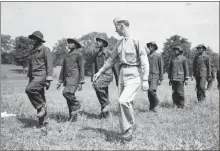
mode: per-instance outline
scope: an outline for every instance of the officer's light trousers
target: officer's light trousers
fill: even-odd
[[[131,101],[133,101],[138,91],[141,81],[138,69],[139,68],[135,66],[133,67],[129,67],[125,68],[122,66],[120,70],[119,79],[119,114],[119,121],[121,132],[123,133],[135,124],[134,114],[133,109],[133,105],[132,107]]]

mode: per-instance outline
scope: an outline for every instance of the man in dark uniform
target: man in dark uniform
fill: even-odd
[[[170,79],[169,84],[170,85],[172,85],[172,89],[173,93],[172,95],[173,103],[174,107],[176,104],[178,108],[184,108],[184,82],[186,86],[189,76],[188,65],[187,60],[185,56],[183,56],[183,51],[181,46],[176,46],[178,47],[174,47],[173,49],[175,53],[175,57],[171,59],[169,67],[169,71],[168,78]]]
[[[209,56],[205,54],[206,47],[202,44],[197,46],[197,49],[199,52],[197,56],[195,56],[193,64],[193,76],[195,77],[196,81],[196,85],[197,95],[198,101],[204,101],[206,96],[205,91],[206,81],[208,78],[208,81],[212,80],[211,77],[211,65]]]
[[[213,82],[215,79],[215,68],[213,64],[211,62],[211,77],[210,82],[208,78],[207,80],[208,84],[207,86],[207,89],[205,90],[211,90]]]
[[[217,79],[218,85],[217,83],[217,88],[220,89],[220,70],[218,68],[217,73]]]
[[[39,119],[39,123],[40,127],[45,126],[48,124],[47,119],[47,111],[44,86],[45,88],[46,86],[46,90],[48,90],[50,86],[50,83],[53,79],[52,75],[53,73],[53,63],[52,54],[49,48],[45,47],[42,43],[46,42],[43,39],[43,35],[40,31],[36,31],[29,35],[29,37],[32,41],[33,47],[30,54],[30,59],[28,71],[29,83],[26,88],[25,91],[35,109],[37,109],[37,116]]]
[[[81,107],[80,102],[76,99],[75,94],[76,90],[81,91],[82,89],[82,84],[84,84],[85,83],[84,78],[84,61],[82,53],[76,49],[82,48],[81,47],[81,46],[79,42],[78,42],[74,39],[69,38],[67,39],[68,45],[68,51],[69,51],[64,58],[62,67],[60,73],[59,80],[57,84],[57,90],[61,85],[62,82],[65,87],[63,91],[63,96],[66,98],[69,110],[69,121],[74,122],[78,121],[77,120],[77,113],[78,111]]]
[[[150,51],[148,55],[149,65],[150,66],[149,71],[149,79],[148,77],[149,85],[148,96],[150,104],[150,108],[149,106],[150,111],[156,112],[155,111],[155,107],[158,105],[159,101],[158,97],[156,93],[158,85],[160,85],[162,83],[163,77],[163,62],[162,58],[160,54],[156,53],[156,51],[158,48],[155,42],[149,42],[151,43],[147,43],[147,46]]]
[[[100,118],[105,118],[109,116],[110,103],[109,99],[108,90],[108,86],[113,79],[113,72],[115,76],[116,85],[118,85],[118,77],[117,72],[115,66],[112,67],[112,68],[103,73],[102,73],[97,82],[93,83],[93,84],[93,86],[96,92],[96,94],[98,98],[101,105],[101,109]],[[93,65],[92,76],[91,78],[92,82],[93,82],[93,75],[98,72],[100,68],[104,65],[104,63],[110,55],[111,54],[110,50],[105,47],[108,47],[108,42],[103,38],[99,37],[97,38],[96,39],[96,46],[98,49],[98,51],[95,51],[93,55],[92,61]]]

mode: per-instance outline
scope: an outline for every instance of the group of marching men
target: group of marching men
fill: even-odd
[[[128,141],[132,139],[132,135],[136,128],[132,104],[138,91],[139,86],[142,85],[142,90],[147,91],[150,104],[149,110],[156,113],[157,111],[159,100],[157,93],[157,87],[163,82],[163,63],[162,56],[155,52],[158,48],[155,42],[150,42],[146,44],[149,51],[146,51],[144,47],[141,47],[138,40],[131,37],[129,30],[129,20],[122,18],[115,18],[113,21],[117,33],[123,37],[112,52],[108,48],[108,43],[106,39],[102,37],[96,37],[96,44],[97,50],[93,52],[92,59],[92,84],[101,105],[101,109],[100,118],[107,118],[111,107],[109,99],[108,87],[113,78],[113,74],[114,72],[116,84],[119,90],[119,120],[121,131],[121,138]],[[28,37],[32,40],[33,48],[30,54],[29,66],[28,71],[29,83],[26,88],[25,91],[34,107],[37,111],[37,115],[40,127],[44,127],[48,124],[47,115],[47,110],[44,87],[48,90],[53,80],[53,60],[52,55],[49,49],[42,44],[44,43],[43,34],[39,31],[35,31]],[[82,86],[85,82],[84,75],[84,61],[82,53],[78,51],[82,46],[76,39],[68,38],[68,53],[65,55],[57,84],[57,89],[61,88],[61,83],[65,87],[63,90],[63,95],[66,99],[69,110],[69,121],[73,122],[77,122],[77,113],[81,107],[80,103],[75,96],[75,91],[82,91]],[[174,55],[169,64],[168,78],[170,79],[169,84],[172,88],[173,92],[172,96],[173,100],[173,105],[183,109],[184,105],[184,84],[186,85],[189,78],[189,73],[187,60],[183,53],[181,45],[173,47]],[[212,79],[210,58],[206,53],[206,48],[203,44],[197,47],[199,54],[195,57],[193,65],[193,75],[196,80],[196,84],[198,101],[204,101],[206,96],[205,91],[206,80],[211,83]],[[120,66],[115,66],[117,62]]]

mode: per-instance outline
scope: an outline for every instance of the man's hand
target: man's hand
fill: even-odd
[[[191,78],[191,81],[193,81],[193,75]]]
[[[172,81],[170,79],[169,81],[169,85],[171,86],[172,85]]]
[[[188,80],[185,80],[184,84],[185,82],[185,85],[188,85]]]
[[[61,84],[62,83],[58,81],[56,85],[57,90],[60,88]]]
[[[143,91],[147,91],[149,88],[149,86],[148,81],[143,81],[142,85],[142,89]]]
[[[161,85],[162,81],[163,80],[158,80],[158,85]]]
[[[46,89],[47,91],[50,87],[50,83],[51,85],[50,81],[46,81]]]
[[[97,72],[93,77],[93,82],[95,83],[101,74],[101,72]]]
[[[78,91],[82,91],[82,84],[78,84]]]

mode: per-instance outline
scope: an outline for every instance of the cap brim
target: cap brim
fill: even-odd
[[[72,43],[71,42],[75,44],[77,47],[77,48],[81,48],[82,47],[80,43],[73,39],[69,38],[67,40],[68,43]]]
[[[156,47],[155,50],[159,49],[158,48],[157,45],[151,43],[147,43],[147,47],[149,48],[151,44],[155,46]]]
[[[104,45],[104,47],[108,47],[108,42],[105,40],[100,38],[96,38],[96,41],[102,41]]]
[[[40,41],[44,43],[45,41],[46,43],[46,41],[35,35],[29,35],[28,37],[29,39],[33,39],[33,37],[35,37],[39,39]]]
[[[177,47],[175,47],[174,46],[173,51],[176,49],[181,50],[179,51],[183,51],[183,50]]]

